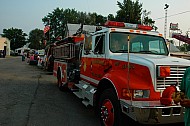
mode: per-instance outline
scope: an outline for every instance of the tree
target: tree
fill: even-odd
[[[43,49],[44,48],[43,39],[44,33],[43,35],[43,30],[37,29],[33,29],[35,30],[30,31],[29,35],[29,39],[28,40],[30,43],[29,47],[33,49],[38,49],[36,50]]]
[[[186,47],[185,45],[182,45],[179,47],[180,51],[185,52],[186,50],[185,46]]]
[[[46,37],[48,37],[49,41],[49,43],[53,42],[52,43],[56,41],[56,39],[62,37],[60,38],[64,38],[65,37],[67,33],[65,32],[67,32],[66,27],[67,29],[66,25],[67,21],[66,18],[67,18],[64,14],[64,10],[62,9],[57,8],[51,13],[50,13],[42,19],[43,22],[45,26],[50,26],[50,29],[48,33],[47,31]],[[68,14],[69,12],[71,10],[68,10]],[[66,11],[65,13],[67,13]]]
[[[115,21],[115,18],[113,14],[109,14],[107,18],[108,20]]]
[[[145,25],[152,26],[155,31],[158,29],[154,24],[155,24],[155,21],[154,21],[148,16],[152,13],[150,11],[144,10],[143,11],[142,16],[141,23]]]
[[[66,22],[74,24],[74,23],[78,23],[80,21],[79,14],[75,9],[65,9],[63,12],[64,19]]]
[[[96,20],[96,25],[102,25],[100,26],[104,25],[105,21],[106,22],[107,19],[108,18],[101,15],[97,15]]]
[[[43,22],[45,26],[50,26],[50,31],[46,33],[46,39],[50,40],[48,44],[53,43],[58,39],[56,38],[65,38],[67,35],[68,31],[67,27],[67,23],[77,24],[81,24],[92,25],[103,25],[107,19],[108,18],[101,15],[96,14],[98,13],[89,13],[76,11],[75,9],[67,9],[63,10],[63,9],[56,8],[52,13],[50,13],[42,19]]]
[[[190,44],[184,43],[186,44],[182,44],[179,48],[181,49],[179,50],[185,52],[190,51]]]
[[[98,16],[97,13],[88,13],[88,15],[86,15],[87,17],[85,18],[86,20],[84,20],[85,21],[85,25],[88,22],[89,25],[96,25],[98,21],[97,21],[97,17]],[[87,20],[89,20],[87,21]]]
[[[157,28],[158,27],[154,26],[155,21],[154,21],[148,16],[152,13],[150,11],[144,10],[143,11],[142,4],[143,3],[139,3],[139,0],[137,0],[134,2],[131,0],[123,0],[123,3],[117,1],[117,5],[118,5],[120,9],[117,11],[116,20],[119,21],[131,23],[140,24],[148,25],[154,27],[155,30],[157,30]]]
[[[15,50],[15,49],[23,47],[26,43],[26,38],[24,38],[28,35],[22,31],[22,29],[13,28],[13,27],[9,29],[3,29],[3,32],[2,37],[5,37],[9,39],[10,41],[10,46],[11,50]]]
[[[138,0],[134,2],[131,0],[124,0],[123,3],[117,1],[117,5],[119,6],[120,10],[117,11],[116,20],[119,21],[131,23],[135,23],[139,24],[141,21],[141,16],[142,6],[141,2],[140,4]]]
[[[67,22],[68,23],[76,24],[93,25],[104,25],[104,23],[108,20],[118,21],[131,23],[140,24],[142,23],[145,24],[155,27],[155,29],[158,28],[154,26],[155,21],[154,21],[150,18],[149,17],[150,12],[147,12],[146,10],[142,12],[142,3],[139,2],[139,0],[137,0],[134,2],[131,0],[123,0],[123,3],[117,1],[117,5],[118,5],[120,9],[117,12],[117,16],[116,14],[115,18],[113,14],[109,14],[108,17],[105,17],[101,15],[94,12],[95,13],[89,13],[77,11],[74,9],[69,9],[69,8],[64,10],[64,9],[57,8],[51,13],[47,13],[49,14],[42,19],[42,20],[45,26],[50,26],[50,30],[45,35],[47,40],[49,40],[47,44],[53,43],[58,40],[57,39],[57,38],[61,39],[66,37],[68,32]],[[143,12],[143,22],[141,18]]]
[[[188,44],[187,47],[187,51],[190,51],[190,44]]]

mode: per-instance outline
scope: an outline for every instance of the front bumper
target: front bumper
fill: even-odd
[[[165,106],[160,104],[160,101],[132,101],[128,100],[120,99],[120,101],[122,112],[131,118],[135,121],[136,121],[143,124],[163,124],[176,123],[183,122],[184,110],[184,108],[179,105]]]

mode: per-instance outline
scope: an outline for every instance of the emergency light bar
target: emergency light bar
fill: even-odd
[[[120,22],[112,21],[107,21],[104,25],[107,27],[125,27],[125,26],[124,22]]]
[[[136,29],[145,30],[149,31],[153,29],[151,26],[142,25],[138,24],[127,23],[121,22],[111,21],[107,21],[105,24],[106,27],[117,27],[131,29]]]

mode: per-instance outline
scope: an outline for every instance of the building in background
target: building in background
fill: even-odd
[[[10,40],[4,37],[0,37],[0,57],[10,56]]]

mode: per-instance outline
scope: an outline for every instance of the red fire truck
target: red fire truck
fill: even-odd
[[[70,89],[75,95],[81,99],[83,104],[87,106],[95,106],[97,109],[99,117],[100,117],[101,125],[112,126],[119,126],[121,123],[121,117],[123,113],[135,121],[144,124],[163,124],[174,123],[183,121],[184,108],[179,105],[172,104],[167,106],[160,103],[160,100],[163,90],[172,85],[180,84],[183,75],[186,68],[190,66],[190,61],[183,59],[170,56],[165,40],[159,32],[152,31],[151,27],[142,25],[111,21],[107,21],[104,27],[92,33],[87,32],[81,36],[76,36],[68,37],[56,44],[53,51],[55,60],[53,73],[57,80],[58,85],[61,90]]]

